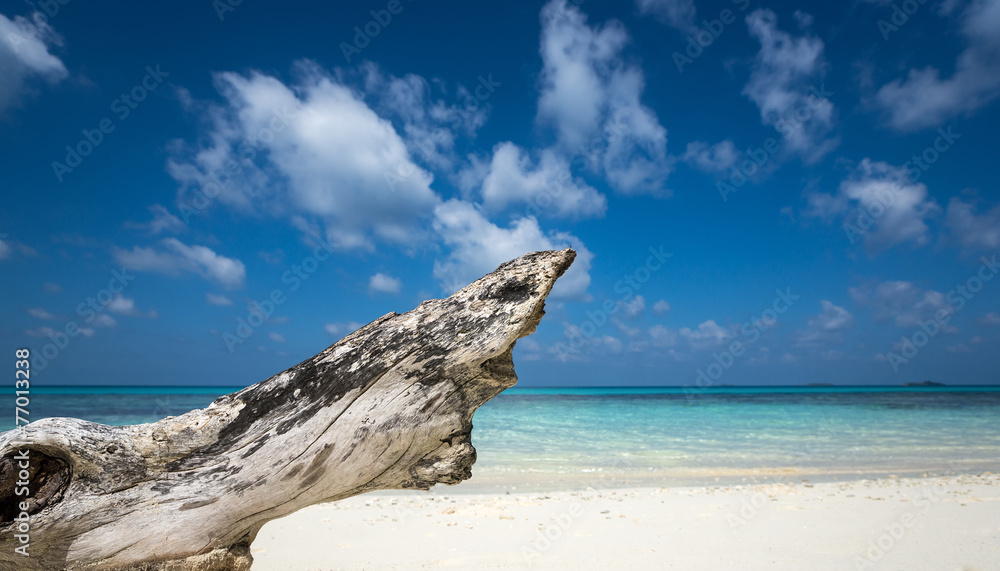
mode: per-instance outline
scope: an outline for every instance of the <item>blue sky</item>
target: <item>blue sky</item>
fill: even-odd
[[[449,293],[528,250],[574,247],[579,257],[550,299],[542,326],[516,347],[515,360],[524,386],[591,385],[894,384],[927,380],[959,384],[996,384],[1000,333],[1000,280],[993,280],[1000,228],[995,162],[1000,106],[1000,0],[814,3],[668,0],[482,3],[387,1],[302,7],[216,1],[98,5],[70,2],[0,3],[0,182],[0,266],[4,274],[0,345],[13,361],[14,348],[30,347],[37,384],[253,384],[310,356],[365,322]]]

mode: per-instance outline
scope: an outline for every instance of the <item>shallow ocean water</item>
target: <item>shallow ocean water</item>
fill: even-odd
[[[720,387],[692,392],[679,388],[629,388],[511,389],[484,405],[474,416],[473,442],[479,452],[473,482],[480,486],[504,487],[515,481],[523,486],[669,485],[812,479],[853,479],[872,476],[966,473],[1000,470],[1000,387]],[[48,387],[32,390],[30,412],[33,420],[49,416],[70,416],[107,424],[146,423],[206,406],[218,396],[239,389],[230,387]],[[13,428],[12,419],[4,420],[2,430]]]

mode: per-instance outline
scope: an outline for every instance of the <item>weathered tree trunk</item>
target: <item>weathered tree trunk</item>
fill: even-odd
[[[378,489],[426,489],[437,483],[454,484],[469,478],[477,454],[470,441],[472,415],[479,406],[516,382],[511,353],[517,339],[533,332],[543,314],[544,299],[576,255],[572,250],[531,253],[512,261],[445,300],[428,300],[406,314],[390,313],[365,326],[311,358],[260,383],[216,400],[207,408],[144,425],[108,426],[70,418],[48,418],[0,435],[0,568],[26,570],[41,569],[245,570],[251,567],[250,545],[263,524],[315,503],[331,501]],[[29,558],[15,553],[22,496],[14,495],[22,463],[29,465]],[[17,459],[28,450],[28,461]]]

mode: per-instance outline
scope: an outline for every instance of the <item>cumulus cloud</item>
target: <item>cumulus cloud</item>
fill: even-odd
[[[702,350],[718,346],[732,337],[732,332],[725,328],[719,325],[713,320],[707,320],[699,325],[695,330],[685,327],[679,330],[680,336],[688,341],[693,349],[698,350]]]
[[[99,313],[101,314],[97,314],[91,322],[95,327],[104,327],[109,328],[117,326],[117,321],[112,317],[103,313]]]
[[[0,260],[10,258],[15,251],[16,251],[25,256],[33,256],[37,255],[37,251],[29,246],[15,241],[5,239],[7,235],[5,234],[0,234]]]
[[[693,0],[636,0],[636,4],[640,12],[645,15],[651,15],[664,23],[684,32],[692,32],[695,28],[696,9]]]
[[[210,293],[206,293],[206,300],[210,305],[221,306],[232,306],[233,302],[227,297],[223,295],[216,294]]]
[[[619,308],[622,312],[622,316],[628,319],[634,319],[642,316],[646,309],[645,300],[642,295],[638,295],[629,301],[619,301]]]
[[[501,83],[493,80],[492,75],[479,77],[479,83],[470,91],[460,84],[455,91],[453,101],[445,101],[443,82],[435,81],[434,86],[423,77],[413,74],[397,77],[382,72],[375,64],[367,63],[363,65],[365,95],[380,115],[396,120],[399,126],[399,132],[412,156],[427,167],[449,173],[455,170],[457,161],[456,148],[462,137],[472,138],[488,118],[489,106],[486,101]]]
[[[853,315],[843,307],[838,306],[827,300],[821,300],[821,313],[808,319],[808,327],[804,330],[797,332],[798,341],[799,345],[813,345],[825,343],[839,342],[842,338],[841,332],[851,327],[854,322]]]
[[[758,106],[763,124],[775,127],[783,137],[788,149],[799,154],[807,163],[816,162],[836,147],[840,142],[832,133],[835,121],[835,107],[816,83],[822,79],[825,69],[823,40],[811,35],[795,36],[778,28],[776,15],[768,9],[757,9],[745,18],[750,34],[760,42],[761,48],[756,57],[750,78],[743,90],[744,94]],[[809,22],[801,14],[797,19],[800,24]]]
[[[145,230],[154,235],[164,232],[178,233],[184,231],[186,227],[185,223],[160,204],[154,204],[147,208],[154,217],[147,222],[126,222],[125,226],[128,228],[133,228]]]
[[[665,315],[670,311],[671,307],[669,303],[662,299],[653,304],[653,310],[655,314],[660,315]]]
[[[649,337],[654,347],[672,347],[676,345],[678,341],[678,337],[677,332],[661,325],[654,325],[648,329]]]
[[[256,72],[245,75],[230,72],[215,74],[216,84],[226,103],[212,107],[207,116],[213,127],[200,145],[174,144],[167,171],[181,184],[181,201],[194,203],[202,192],[217,202],[240,211],[294,217],[322,224],[326,240],[339,249],[374,249],[375,239],[407,245],[427,239],[423,229],[439,199],[429,186],[434,176],[414,162],[406,143],[393,126],[365,103],[363,95],[308,61],[296,67],[299,81],[288,85],[271,76]],[[214,179],[227,180],[222,187]]]
[[[940,69],[932,67],[910,70],[906,79],[896,79],[881,87],[876,94],[875,102],[887,115],[889,125],[900,131],[910,131],[936,126],[959,115],[972,115],[1000,95],[1000,0],[973,0],[962,14],[961,34],[966,46],[956,60],[950,77],[942,78]]]
[[[24,331],[25,334],[32,337],[45,338],[55,338],[59,335],[65,335],[65,334],[50,327],[44,326],[38,328]],[[85,337],[90,337],[94,336],[96,332],[93,328],[79,327],[76,331]]]
[[[905,328],[917,327],[923,322],[936,319],[939,312],[944,316],[949,316],[955,313],[955,308],[947,300],[945,294],[932,290],[922,290],[909,281],[886,281],[866,284],[862,286],[849,288],[849,294],[856,303],[871,310],[877,321],[891,321],[896,327]],[[941,328],[947,332],[957,331],[950,325],[946,325]]]
[[[268,332],[268,337],[272,340],[279,343],[285,343],[286,341],[285,337],[280,334],[276,332],[270,332],[269,334]]]
[[[568,6],[564,0],[552,0],[542,10],[541,52],[543,64],[537,119],[543,124],[554,126],[562,150],[583,160],[593,172],[602,172],[613,189],[626,193],[666,194],[665,181],[673,167],[673,158],[666,154],[667,134],[652,111],[641,103],[645,77],[640,69],[625,62],[620,53],[628,41],[628,35],[622,23],[613,20],[594,28],[587,25],[586,17],[578,8]]]
[[[537,159],[533,161],[526,152],[509,141],[497,145],[493,151],[493,157],[485,174],[481,187],[483,205],[487,210],[495,212],[500,211],[513,204],[526,205],[525,211],[534,215],[578,218],[604,215],[607,205],[606,198],[595,189],[571,174],[569,161],[550,149],[541,151]]]
[[[51,45],[62,45],[59,37],[46,22],[41,13],[35,13],[32,19],[17,16],[12,20],[0,13],[0,76],[4,77],[0,85],[0,114],[20,103],[23,94],[27,91],[29,80],[37,77],[51,84],[57,83],[67,76],[67,71],[62,61],[48,51]]]
[[[138,310],[134,299],[125,297],[118,293],[107,306],[107,310],[111,312],[126,316],[141,317],[147,316],[150,317],[157,317],[157,314],[153,309],[147,314]]]
[[[362,327],[364,324],[354,321],[349,321],[347,322],[341,322],[329,323],[324,326],[325,331],[331,335],[341,337],[353,332]]]
[[[1000,325],[1000,315],[996,312],[990,312],[978,320],[982,325],[992,325],[990,326]]]
[[[731,140],[725,140],[719,143],[712,145],[702,141],[696,141],[688,144],[685,152],[681,158],[690,165],[702,171],[710,173],[720,173],[728,170],[739,160],[740,154]]]
[[[959,197],[953,197],[949,202],[946,213],[945,225],[949,233],[950,238],[968,251],[995,250],[1000,247],[1000,204],[979,215],[975,204],[962,201]]]
[[[446,259],[435,262],[434,275],[449,293],[456,291],[471,282],[494,270],[502,263],[532,251],[543,250],[560,250],[571,246],[577,253],[577,258],[565,275],[556,283],[552,295],[556,298],[588,299],[589,273],[592,255],[578,238],[565,232],[543,232],[534,218],[529,217],[516,219],[506,228],[495,225],[486,218],[475,205],[459,200],[449,200],[435,209],[434,228],[451,251]]]
[[[59,320],[58,316],[55,315],[48,311],[43,308],[29,308],[25,310],[28,314],[39,319],[48,320]]]
[[[374,292],[397,293],[401,290],[402,286],[401,280],[383,273],[377,273],[372,275],[369,281],[369,289]]]
[[[910,182],[905,169],[865,158],[840,186],[837,194],[817,193],[807,194],[808,208],[802,213],[808,217],[816,217],[827,221],[842,220],[848,238],[852,240],[863,239],[870,252],[878,252],[909,242],[921,247],[929,242],[929,227],[924,220],[939,213],[941,208],[929,197],[926,184]]]
[[[237,259],[225,257],[204,246],[189,246],[174,238],[168,238],[161,241],[158,248],[144,248],[137,246],[131,250],[115,249],[114,254],[117,261],[131,270],[151,272],[174,276],[186,272],[194,273],[230,289],[236,289],[243,286],[245,278],[245,265]]]

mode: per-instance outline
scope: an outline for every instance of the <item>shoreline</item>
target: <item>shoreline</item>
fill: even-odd
[[[659,568],[696,569],[986,569],[1000,558],[1000,473],[983,473],[936,477],[863,479],[832,482],[782,482],[736,485],[657,487],[612,487],[542,492],[462,493],[441,485],[428,492],[412,491],[374,492],[333,503],[315,505],[264,526],[250,549],[256,559],[252,570],[409,569],[443,568],[511,569],[534,568],[558,569]]]
[[[951,462],[949,467],[874,468],[868,467],[834,468],[821,469],[812,467],[790,466],[767,468],[732,468],[728,467],[657,469],[630,468],[626,470],[615,468],[599,468],[586,472],[556,472],[548,470],[498,469],[491,467],[476,468],[471,479],[447,488],[457,495],[515,492],[582,491],[590,489],[677,488],[687,487],[694,488],[720,486],[734,487],[765,484],[798,483],[835,483],[868,480],[919,479],[1000,474],[1000,464],[985,466],[979,463],[962,468],[959,462]]]

